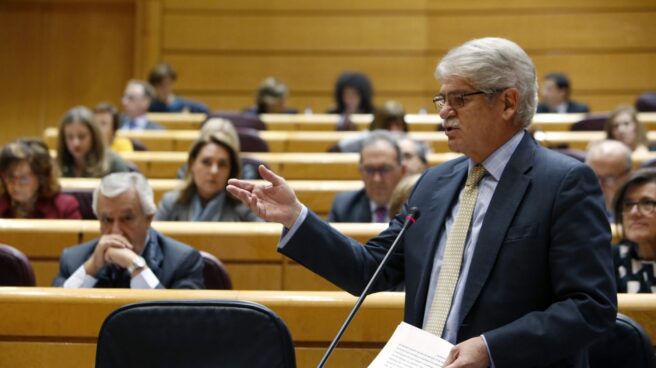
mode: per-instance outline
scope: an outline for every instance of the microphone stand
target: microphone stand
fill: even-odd
[[[405,219],[406,219],[401,230],[393,243],[380,263],[372,277],[362,292],[350,313],[335,337],[332,341],[317,367],[318,368],[323,368],[328,359],[339,342],[342,336],[356,314],[371,288],[379,276],[383,268],[391,255],[410,224],[414,224],[419,216],[419,211],[416,207],[412,207]]]

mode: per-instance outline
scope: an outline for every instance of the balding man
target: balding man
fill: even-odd
[[[612,140],[603,140],[590,143],[586,156],[586,162],[593,170],[599,179],[605,202],[606,212],[609,219],[612,223],[614,218],[613,211],[613,199],[618,188],[626,178],[630,171],[632,166],[631,152],[630,148],[620,141]]]

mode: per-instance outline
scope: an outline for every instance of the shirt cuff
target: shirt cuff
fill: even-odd
[[[282,235],[281,233],[281,238],[278,245],[278,249],[283,249],[286,244],[288,243],[291,238],[300,227],[307,217],[308,211],[307,206],[303,205],[300,213],[292,227],[289,229],[283,228]]]
[[[144,270],[130,280],[130,289],[155,289],[160,283],[157,277],[150,268],[145,268]]]
[[[484,335],[481,335],[482,338],[485,344],[487,350],[490,363],[489,367],[491,368],[495,368],[494,362],[489,348],[488,344]]]
[[[97,279],[87,274],[84,268],[84,263],[64,282],[63,287],[66,288],[93,288],[97,282]]]

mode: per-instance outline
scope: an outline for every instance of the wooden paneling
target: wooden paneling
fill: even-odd
[[[2,129],[0,145],[20,136],[38,136],[45,127],[56,125],[67,109],[78,104],[92,105],[102,100],[118,102],[125,82],[132,73],[134,14],[132,2],[123,0],[111,1],[27,1],[22,2],[8,1],[0,2],[0,20],[3,30],[0,34],[0,80],[4,81],[0,95],[0,125]]]
[[[421,52],[426,45],[425,33],[426,25],[424,15],[341,15],[327,15],[316,13],[274,16],[263,14],[227,14],[200,12],[191,14],[181,13],[165,13],[163,20],[163,48],[167,50],[210,50],[215,51],[238,50],[244,51],[253,50],[274,52],[287,51],[356,51],[360,53],[374,51],[408,51]]]

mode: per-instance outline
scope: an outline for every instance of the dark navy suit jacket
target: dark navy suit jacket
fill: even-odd
[[[328,218],[328,222],[362,222],[367,223],[372,222],[372,217],[370,204],[370,200],[364,189],[362,189],[357,191],[337,194],[333,202]]]
[[[585,164],[539,146],[527,133],[509,161],[495,190],[481,228],[464,291],[460,314],[458,343],[484,333],[495,367],[587,367],[586,347],[614,323],[617,303],[612,262],[609,225],[604,212],[604,203],[596,176]],[[375,285],[375,291],[387,290],[404,281],[406,289],[404,321],[418,327],[422,327],[430,277],[441,231],[464,183],[468,168],[467,157],[462,157],[430,169],[420,178],[402,214],[393,219],[387,229],[363,246],[339,233],[311,212],[284,247],[280,251],[352,294],[361,292],[400,230],[407,208],[415,206],[422,212],[418,221],[410,228]]]
[[[160,281],[158,288],[177,289],[204,289],[203,276],[203,261],[199,252],[189,246],[167,237],[151,228],[149,231],[150,239],[142,254],[148,266]],[[53,286],[63,286],[64,282],[91,256],[100,239],[95,239],[86,243],[64,249],[60,258],[60,270],[53,282]],[[128,271],[114,266],[107,266],[100,270],[96,277],[98,281],[94,288],[112,288],[129,287],[129,275],[125,275]]]

